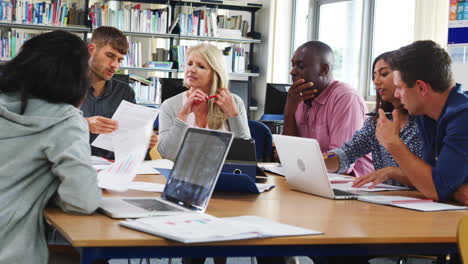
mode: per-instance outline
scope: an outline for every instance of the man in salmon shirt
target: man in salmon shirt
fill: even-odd
[[[284,135],[312,138],[316,139],[319,143],[323,153],[339,147],[344,143],[352,138],[353,134],[363,125],[367,108],[361,96],[348,84],[335,80],[332,73],[334,57],[332,50],[327,44],[319,41],[310,41],[305,43],[296,50],[292,59],[292,67],[291,74],[293,83],[288,92],[284,113],[285,118],[283,131]],[[366,155],[358,160],[346,173],[359,177],[374,171],[370,156]]]

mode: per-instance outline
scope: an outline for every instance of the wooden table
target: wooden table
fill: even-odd
[[[99,213],[89,216],[83,216],[66,214],[57,209],[50,208],[45,210],[45,217],[70,243],[81,252],[81,263],[92,263],[94,259],[105,258],[210,256],[276,256],[313,255],[317,256],[336,255],[367,255],[426,254],[435,255],[459,252],[456,245],[456,233],[458,222],[468,211],[421,212],[388,206],[379,205],[350,200],[335,201],[295,191],[289,190],[283,177],[270,176],[268,182],[276,184],[276,188],[260,195],[233,193],[214,193],[206,213],[219,217],[247,215],[255,215],[292,225],[323,231],[324,235],[243,240],[223,242],[188,244],[174,242],[155,236],[119,226],[118,221]],[[106,192],[103,195],[120,196],[153,196],[158,194],[136,191],[129,191],[124,193]],[[139,175],[137,181],[164,182],[163,176],[158,175]],[[395,192],[391,194],[418,196],[416,192]]]

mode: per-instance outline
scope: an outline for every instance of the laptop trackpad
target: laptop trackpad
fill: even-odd
[[[152,199],[124,199],[122,200],[131,204],[144,209],[148,211],[183,211],[183,210],[167,204],[158,200]]]

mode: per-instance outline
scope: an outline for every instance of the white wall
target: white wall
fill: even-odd
[[[262,37],[261,44],[256,44],[254,50],[254,56],[255,64],[259,66],[260,70],[260,77],[254,78],[252,95],[258,101],[258,110],[252,113],[251,119],[259,119],[263,113],[264,108],[266,83],[289,83],[289,77],[291,53],[291,43],[292,17],[292,1],[276,0],[263,0],[263,8],[257,11],[256,22],[256,31],[261,33]]]

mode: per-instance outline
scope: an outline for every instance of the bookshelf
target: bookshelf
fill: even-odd
[[[226,51],[244,56],[242,66],[228,64],[229,77],[238,80],[246,80],[248,84],[248,92],[249,96],[246,105],[250,105],[253,84],[253,78],[260,76],[258,67],[254,66],[254,46],[262,40],[244,36],[246,34],[235,36],[227,36],[220,34],[213,34],[214,30],[202,33],[198,26],[198,31],[194,28],[188,30],[181,25],[190,25],[181,21],[186,21],[181,14],[191,15],[209,20],[211,12],[215,13],[218,22],[218,10],[226,10],[247,14],[248,27],[245,31],[254,32],[255,24],[255,13],[262,8],[261,4],[238,1],[216,1],[152,0],[114,0],[105,2],[106,6],[102,6],[103,1],[95,1],[89,6],[93,28],[103,25],[110,25],[115,26],[128,36],[131,47],[135,45],[135,54],[140,54],[135,58],[128,59],[120,69],[125,73],[133,73],[148,77],[153,76],[175,78],[182,78],[184,61],[184,53],[188,46],[209,42]],[[166,60],[173,61],[175,65],[170,69],[151,68],[144,66],[145,62],[152,59],[152,54],[155,48],[161,47],[169,51],[169,58],[165,56]],[[171,31],[171,25],[176,19],[178,23],[178,30]],[[180,47],[178,51],[170,50],[175,46]],[[198,12],[206,12],[206,17],[201,16]],[[240,23],[246,23],[240,17]],[[130,22],[130,25],[123,23],[122,21]],[[138,14],[132,9],[139,9]],[[101,3],[100,7],[93,3]],[[130,27],[138,30],[129,30]],[[164,27],[157,26],[162,23]],[[136,20],[132,15],[137,15]],[[226,15],[226,19],[232,18]],[[256,109],[254,106],[248,109]],[[153,9],[152,13],[147,11]],[[142,15],[146,19],[141,19]]]
[[[163,61],[176,61],[170,49],[175,46],[182,46],[186,47],[200,43],[208,42],[225,48],[228,53],[233,54],[239,50],[242,58],[241,68],[236,65],[228,65],[230,78],[246,80],[248,84],[248,92],[249,96],[246,105],[250,105],[250,98],[252,94],[253,78],[259,77],[259,71],[254,62],[254,47],[262,40],[244,36],[246,31],[255,32],[255,13],[263,7],[251,1],[215,0],[113,0],[109,1],[95,0],[47,0],[43,2],[22,0],[15,0],[17,6],[13,6],[10,0],[0,0],[0,10],[6,11],[9,7],[11,12],[0,12],[1,51],[0,63],[6,62],[17,54],[22,44],[31,37],[44,31],[59,30],[64,30],[80,34],[86,39],[88,33],[92,33],[94,27],[99,25],[95,23],[98,16],[94,4],[102,6],[114,2],[118,7],[130,2],[127,18],[119,20],[115,18],[118,11],[113,13],[108,9],[107,18],[108,25],[117,27],[128,37],[132,47],[136,47],[139,54],[143,58],[128,60],[127,64],[119,68],[126,73],[136,73],[146,75],[146,77],[182,77],[184,71],[180,66],[184,64],[176,65],[171,69],[144,67],[145,61],[151,61],[154,51],[160,47],[170,51]],[[187,10],[194,12],[213,12],[216,22],[219,10],[227,10],[247,14],[247,25],[240,17],[240,22],[244,27],[244,35],[230,36],[204,33],[190,34],[174,33],[168,33],[174,18]],[[145,25],[142,20],[137,23],[131,20],[131,15],[136,13],[151,16],[152,25]],[[163,23],[158,26],[153,25],[156,19],[161,19]],[[144,11],[144,5],[150,6],[153,11]],[[232,19],[227,15],[220,15],[224,19]],[[137,12],[136,7],[141,4]],[[122,22],[129,22],[129,26]],[[177,15],[176,10],[180,11]]]
[[[36,35],[46,31],[59,30],[63,30],[79,34],[83,34],[83,39],[86,39],[86,34],[92,31],[87,22],[88,0],[84,1],[76,0],[50,0],[40,1],[17,0],[13,1],[5,0],[0,0],[0,63],[5,63],[15,56],[19,51],[24,42]]]

